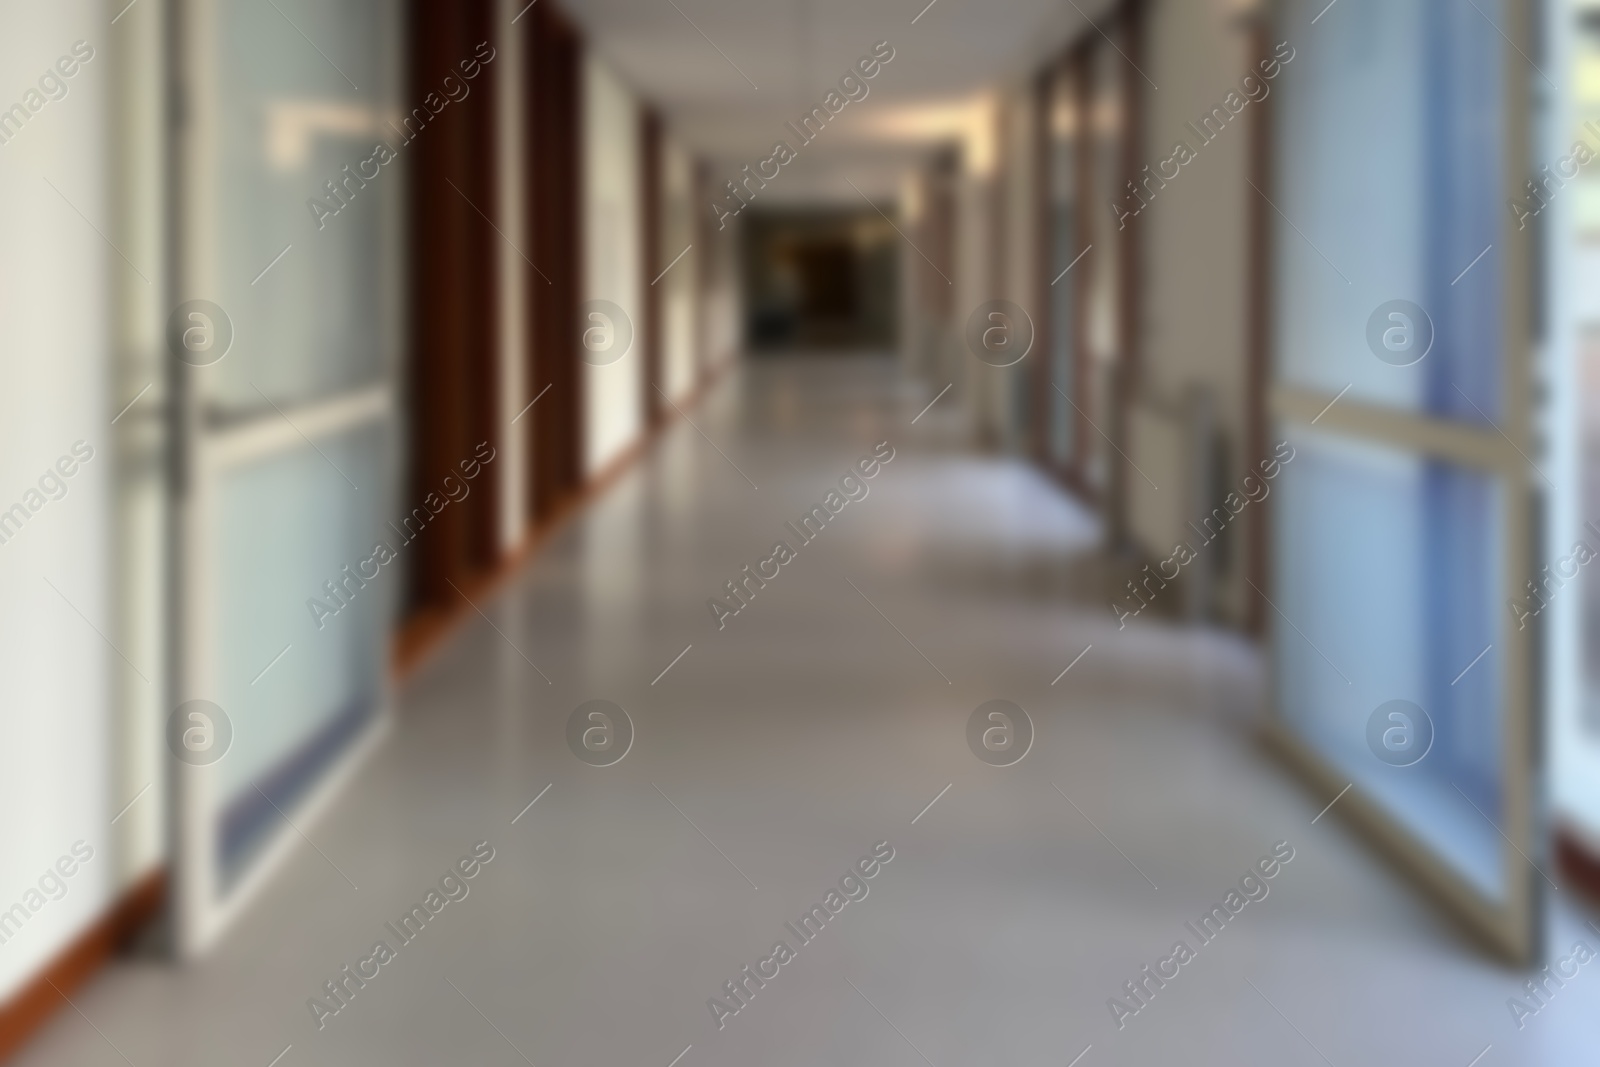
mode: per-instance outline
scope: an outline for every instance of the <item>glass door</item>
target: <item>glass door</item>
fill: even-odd
[[[1052,68],[1045,85],[1045,196],[1048,285],[1047,417],[1045,421],[1044,458],[1056,471],[1071,471],[1077,458],[1078,414],[1073,404],[1083,402],[1077,371],[1079,281],[1088,274],[1076,274],[1073,270],[1084,251],[1078,225],[1081,213],[1077,187],[1081,164],[1081,60],[1076,52]]]
[[[401,68],[401,5],[395,0],[273,0],[184,0],[174,6],[180,100],[172,136],[175,307],[167,324],[179,455],[176,500],[177,703],[167,723],[173,775],[176,913],[180,951],[193,954],[212,940],[279,859],[303,842],[317,806],[382,724],[390,617],[400,592],[402,539],[388,526],[398,469],[395,382],[404,135],[395,129]],[[353,891],[354,884],[335,858],[326,856],[330,891]]]
[[[1323,0],[1285,2],[1269,60],[1277,64],[1273,188],[1260,190],[1275,216],[1273,436],[1269,455],[1248,458],[1276,477],[1269,611],[1275,670],[1275,736],[1343,815],[1353,819],[1503,953],[1521,960],[1535,952],[1543,868],[1536,808],[1536,633],[1515,610],[1536,572],[1536,531],[1545,488],[1532,403],[1531,243],[1507,207],[1529,176],[1533,39],[1530,5],[1512,0],[1463,5],[1407,0],[1325,7]]]

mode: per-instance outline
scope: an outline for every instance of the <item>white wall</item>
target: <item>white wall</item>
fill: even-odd
[[[974,443],[983,449],[995,448],[1002,439],[1003,401],[1021,367],[998,368],[979,361],[966,345],[965,327],[970,315],[981,305],[999,296],[1000,280],[996,255],[1002,222],[996,195],[1001,169],[998,140],[999,107],[997,98],[986,97],[971,109],[970,129],[964,139],[957,191],[955,250],[952,275],[955,300],[951,326],[955,343],[948,362],[959,395],[966,397]]]
[[[1046,347],[1039,335],[1044,311],[1039,306],[1039,217],[1036,208],[1037,189],[1036,104],[1031,79],[1012,87],[1002,99],[1000,121],[1000,155],[1002,170],[999,189],[1002,233],[1002,248],[996,296],[1014,302],[1030,315],[1034,331],[1033,347],[1026,359],[1015,367],[998,399],[997,419],[1001,429],[1000,445],[1009,452],[1027,452],[1031,446],[1033,392],[1037,383],[1035,362],[1046,359]]]
[[[499,469],[500,545],[508,552],[521,543],[526,532],[530,418],[511,424],[523,412],[529,400],[525,354],[529,329],[528,268],[523,252],[531,251],[523,191],[528,178],[524,142],[525,59],[523,45],[526,36],[511,25],[527,5],[519,0],[498,0],[496,6],[498,62],[493,65],[498,148],[495,216],[510,240],[498,241],[499,312],[498,337],[501,388],[499,402],[500,424],[507,427]]]
[[[1246,288],[1248,198],[1255,195],[1247,182],[1248,122],[1258,118],[1253,103],[1213,141],[1128,224],[1138,228],[1143,268],[1143,389],[1175,399],[1192,383],[1211,387],[1218,423],[1228,436],[1231,485],[1261,457],[1245,457],[1246,324],[1252,297]],[[1152,6],[1145,69],[1161,89],[1144,93],[1146,119],[1142,163],[1168,158],[1177,140],[1197,141],[1183,126],[1216,107],[1246,72],[1245,30],[1229,16],[1225,0],[1197,0],[1185,3]],[[1225,617],[1238,621],[1243,605],[1245,562],[1257,548],[1242,538],[1234,544],[1230,571],[1218,594]],[[1109,205],[1091,205],[1109,219]],[[1146,545],[1166,555],[1171,545]]]
[[[164,413],[167,402],[165,320],[168,312],[167,287],[147,265],[165,263],[167,227],[164,138],[160,135],[166,103],[164,11],[159,5],[140,6],[119,19],[107,69],[113,112],[110,135],[116,162],[110,240],[149,276],[151,284],[129,269],[109,273],[115,313],[108,402],[115,432],[115,579],[118,603],[116,626],[107,635],[149,677],[151,685],[129,670],[113,673],[115,716],[112,793],[118,808],[149,786],[137,802],[116,820],[115,884],[124,890],[162,865],[167,855],[167,753],[162,736],[169,692],[163,667],[170,652],[167,606],[169,536],[166,453],[169,435]]]
[[[113,458],[109,381],[109,281],[131,270],[94,229],[109,230],[107,108],[112,36],[102,5],[83,0],[12,9],[0,38],[0,70],[8,71],[1,108],[16,103],[47,69],[82,39],[94,48],[94,57],[68,81],[68,96],[45,103],[0,152],[0,283],[0,509],[22,501],[44,472],[81,439],[94,449],[94,457],[70,478],[66,497],[45,503],[0,550],[0,673],[7,681],[0,712],[0,912],[28,899],[42,875],[81,838],[95,856],[72,875],[60,900],[33,895],[40,907],[0,949],[0,999],[12,992],[66,946],[109,903],[114,886],[110,818],[126,798],[109,796],[112,686],[130,670],[97,632],[114,632],[108,544]],[[155,284],[157,263],[135,264]],[[137,666],[153,683],[155,664]]]
[[[642,246],[640,187],[640,110],[628,87],[592,52],[585,55],[582,130],[584,301],[603,299],[619,305],[633,322],[634,342],[628,354],[606,366],[585,366],[586,474],[594,475],[614,460],[634,442],[642,430],[642,355],[639,333],[643,307]]]
[[[682,401],[696,386],[695,315],[698,271],[703,249],[691,249],[657,284],[665,290],[661,295],[664,388],[675,401]],[[664,266],[695,240],[696,205],[693,194],[693,160],[686,150],[669,135],[663,140],[663,231],[661,247]]]

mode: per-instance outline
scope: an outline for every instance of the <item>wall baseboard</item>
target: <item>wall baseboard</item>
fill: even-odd
[[[66,1006],[64,998],[85,984],[116,952],[124,949],[144,926],[162,913],[167,897],[167,870],[162,866],[133,884],[112,907],[78,936],[44,968],[0,1007],[0,1061],[8,1058],[38,1032],[53,1015]]]
[[[665,418],[646,427],[637,438],[565,500],[548,519],[530,526],[521,543],[503,556],[495,566],[475,574],[463,583],[463,591],[474,603],[491,596],[518,573],[545,543],[634,466],[676,419],[676,413],[670,412]],[[431,608],[416,612],[400,624],[392,644],[392,667],[396,678],[405,679],[421,668],[476,611],[465,599],[449,609]],[[677,401],[687,411],[697,406],[736,361],[728,357],[706,370],[692,391]]]
[[[83,987],[108,960],[127,947],[141,930],[162,914],[168,900],[168,871],[162,866],[135,882],[114,904],[0,1007],[0,1062],[19,1050],[65,1005],[64,997]],[[464,584],[464,592],[475,601],[487,597],[520,572],[523,566],[546,542],[641,459],[676,418],[671,414],[642,433],[629,447],[588,480],[547,520],[530,528],[520,545],[504,555],[496,566],[480,573]],[[396,677],[406,677],[421,667],[476,612],[464,600],[456,609],[420,612],[399,626],[392,644],[392,666]],[[695,408],[736,361],[730,357],[703,371],[692,391],[678,400],[683,409]]]

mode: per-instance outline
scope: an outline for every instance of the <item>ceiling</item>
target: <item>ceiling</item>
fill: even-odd
[[[800,155],[771,188],[772,196],[796,199],[855,197],[845,177],[874,197],[892,194],[900,172],[933,144],[950,136],[935,124],[898,121],[902,113],[964,105],[985,89],[1017,84],[1086,25],[1085,13],[1111,6],[1109,0],[936,0],[924,10],[927,0],[566,0],[567,7],[587,31],[590,44],[641,96],[661,110],[677,138],[733,176],[740,166],[767,158],[779,138],[799,148],[799,141],[784,125],[810,111],[876,42],[887,40],[895,55],[868,85],[868,96],[850,104]]]

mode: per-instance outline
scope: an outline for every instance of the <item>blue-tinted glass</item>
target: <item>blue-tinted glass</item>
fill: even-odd
[[[212,189],[215,226],[206,231],[216,292],[186,295],[214,300],[230,315],[236,332],[232,352],[208,373],[209,397],[226,412],[271,412],[262,394],[285,407],[380,378],[396,340],[385,328],[385,291],[392,291],[400,250],[397,226],[385,224],[400,196],[406,149],[393,126],[397,7],[391,0],[342,0],[337,4],[292,0],[272,4],[230,0],[217,8],[218,90],[210,136],[216,148],[204,181]],[[398,153],[391,163],[369,162],[379,141]],[[314,200],[338,212],[318,218],[309,207]],[[337,197],[326,185],[337,182]]]
[[[1492,476],[1420,456],[1311,430],[1290,429],[1286,438],[1296,451],[1276,481],[1275,593],[1278,703],[1285,717],[1324,755],[1490,896],[1504,893],[1499,824],[1503,781],[1499,754],[1503,632],[1515,620],[1504,602],[1502,489]],[[1404,767],[1406,736],[1383,734],[1392,727],[1422,730],[1423,726],[1383,715],[1377,749],[1368,728],[1375,711],[1394,699],[1419,706],[1431,724],[1433,741],[1419,761]]]
[[[1323,3],[1298,3],[1285,23],[1287,61],[1270,86],[1277,102],[1275,176],[1269,195],[1285,220],[1276,237],[1277,341],[1280,380],[1333,394],[1351,386],[1350,397],[1432,415],[1480,422],[1500,419],[1501,255],[1494,245],[1508,220],[1507,193],[1501,182],[1503,42],[1490,20],[1505,17],[1494,0],[1344,0],[1313,27],[1307,24]],[[1386,304],[1408,300],[1427,316],[1392,319]],[[1368,337],[1373,322],[1386,355],[1380,359]]]
[[[209,538],[215,558],[214,617],[218,702],[229,716],[235,733],[227,758],[218,763],[224,866],[234,869],[267,830],[281,829],[281,819],[256,789],[287,812],[377,705],[389,618],[400,591],[403,561],[374,559],[377,541],[403,555],[401,539],[382,520],[378,502],[389,500],[390,430],[372,423],[363,429],[317,441],[319,450],[301,446],[230,472],[219,492]]]

